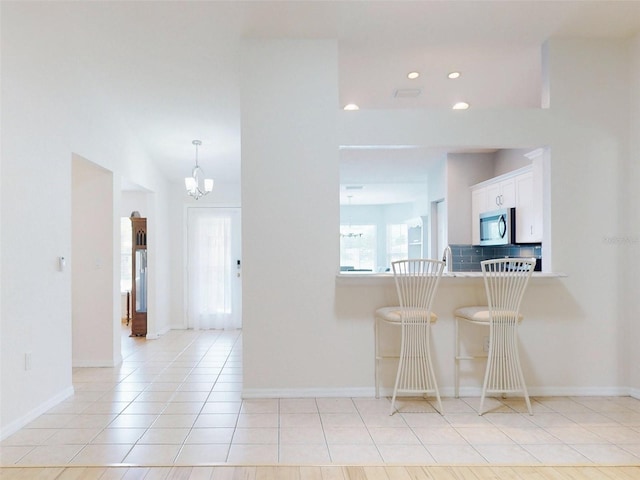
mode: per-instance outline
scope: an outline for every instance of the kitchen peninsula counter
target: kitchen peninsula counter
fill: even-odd
[[[341,332],[355,332],[348,344],[351,361],[362,364],[364,384],[370,383],[373,396],[374,362],[374,313],[377,308],[399,304],[393,274],[389,272],[381,273],[355,272],[351,273],[340,272],[335,275],[334,311]],[[579,309],[572,301],[571,293],[565,285],[566,274],[558,272],[533,272],[520,308],[525,318],[519,328],[523,354],[528,358],[538,358],[549,349],[549,331],[562,331],[580,314]],[[454,311],[461,306],[476,305],[486,305],[486,295],[482,272],[474,271],[444,272],[434,299],[433,310],[438,315],[438,320],[432,331],[432,353],[442,396],[453,395],[455,328]],[[478,385],[482,384],[482,371],[480,367],[471,367],[463,382],[463,390],[468,395],[479,395]],[[388,394],[394,382],[396,372],[393,362],[387,362],[382,372],[383,391]],[[399,344],[399,332],[387,329],[383,335],[386,350],[393,352]],[[484,345],[483,330],[472,331],[469,337],[469,346],[480,349]],[[534,378],[532,371],[538,362],[526,363],[525,377]]]
[[[336,277],[338,282],[347,284],[352,283],[359,284],[371,282],[373,283],[393,281],[393,273],[373,273],[357,272],[351,273],[339,272]],[[475,279],[482,278],[482,272],[476,271],[460,271],[458,272],[445,272],[442,276],[442,280],[451,279]],[[532,280],[545,278],[546,279],[564,278],[568,276],[564,273],[556,272],[536,272],[532,273]]]

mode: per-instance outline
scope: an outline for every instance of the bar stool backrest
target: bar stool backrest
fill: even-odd
[[[503,258],[483,261],[481,265],[492,323],[505,323],[514,324],[518,322],[520,306],[526,287],[535,267],[536,259],[524,258]]]
[[[442,261],[430,259],[409,259],[392,262],[392,267],[399,301],[402,312],[402,322],[410,322],[429,321],[436,290],[445,265]]]

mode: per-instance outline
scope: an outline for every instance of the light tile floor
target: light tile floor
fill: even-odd
[[[388,416],[389,399],[359,398],[322,398],[242,400],[241,332],[195,331],[172,331],[155,341],[123,336],[123,364],[116,368],[82,368],[73,370],[75,394],[0,443],[0,465],[108,465],[121,464],[152,465],[255,464],[512,464],[614,464],[640,465],[640,401],[629,397],[558,397],[533,399],[534,416],[527,415],[524,402],[518,399],[494,400],[492,412],[480,417],[475,412],[478,398],[443,399],[445,416],[438,414],[429,402],[421,399],[402,399],[400,413]]]

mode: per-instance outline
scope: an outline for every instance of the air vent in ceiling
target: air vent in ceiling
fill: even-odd
[[[415,98],[421,95],[422,90],[418,88],[414,88],[410,89],[406,88],[408,89],[396,89],[394,92],[394,97],[397,98]]]

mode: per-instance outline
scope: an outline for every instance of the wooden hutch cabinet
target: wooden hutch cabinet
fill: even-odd
[[[131,336],[146,336],[147,332],[147,225],[146,218],[136,217],[131,216],[132,228],[132,286],[131,303],[132,307]]]

